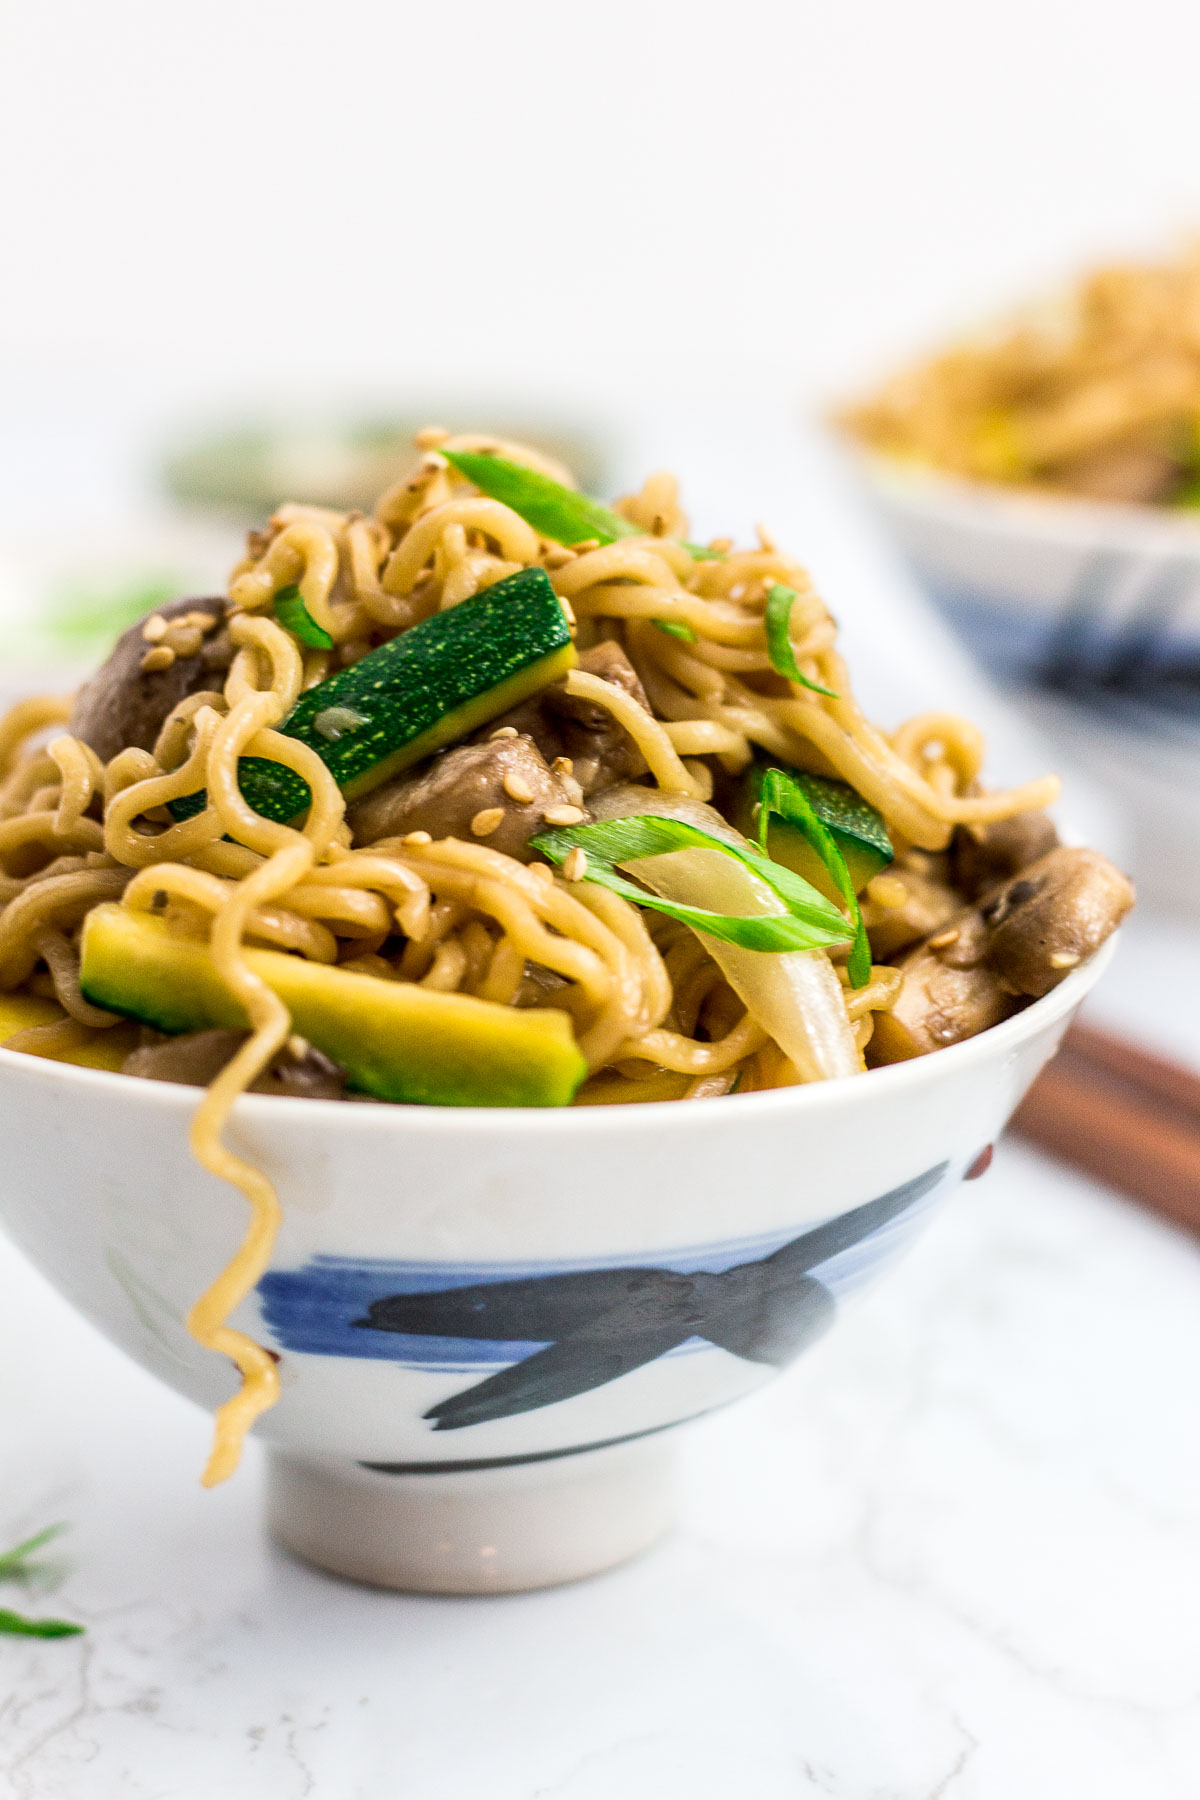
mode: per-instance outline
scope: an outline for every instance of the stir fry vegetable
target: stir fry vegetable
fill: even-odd
[[[462,737],[562,675],[577,661],[565,614],[543,569],[529,568],[499,582],[481,594],[423,620],[303,694],[279,730],[316,751],[350,799],[366,793],[392,775]],[[253,756],[241,759],[238,781],[247,800],[263,816],[285,823],[304,811],[310,800],[308,784],[281,763]],[[190,817],[204,808],[205,795],[201,793],[170,803],[175,819]]]
[[[764,623],[769,659],[776,672],[814,692],[829,698],[839,698],[833,691],[805,675],[798,664],[790,637],[790,615],[798,596],[795,590],[777,582],[771,588],[767,596],[764,614]]]
[[[544,832],[531,841],[553,863],[560,866],[575,847],[583,850],[587,858],[585,878],[715,938],[751,951],[780,952],[817,949],[847,942],[850,932],[844,919],[809,883],[745,843],[676,818],[642,814]],[[616,865],[628,866],[693,848],[737,862],[781,904],[749,914],[723,914],[703,906],[680,904],[660,893],[647,893],[615,872]],[[755,893],[748,881],[746,895]]]
[[[440,454],[484,495],[509,506],[544,538],[568,546],[593,541],[602,546],[626,537],[644,535],[642,530],[605,506],[523,465],[500,456],[462,450],[443,450]],[[721,552],[688,541],[685,546],[695,560],[720,560]]]
[[[43,1639],[54,1639],[84,1634],[85,1628],[77,1624],[53,1618],[34,1618],[7,1608],[0,1608],[0,1635],[18,1636]],[[43,1529],[0,1556],[0,1581],[20,1579],[32,1573],[36,1565],[32,1561],[34,1555],[61,1534],[65,1527],[59,1523]]]
[[[852,987],[863,987],[869,982],[871,973],[871,953],[855,887],[845,859],[832,834],[822,821],[794,775],[779,768],[770,768],[763,774],[759,805],[759,843],[766,851],[771,815],[776,814],[801,834],[823,864],[843,900],[854,930],[853,944],[847,966]]]
[[[709,841],[692,841],[692,847],[628,861],[622,866],[660,898],[683,907],[723,906],[741,929],[772,919],[777,927],[788,903],[778,889],[787,872],[763,856],[709,806],[680,794],[628,786],[613,789],[592,801],[594,811],[613,820],[646,814],[691,825]],[[730,984],[752,1014],[792,1061],[803,1081],[856,1073],[862,1065],[845,1012],[840,984],[824,948],[790,949],[772,952],[749,948],[743,940],[706,933],[709,950]],[[822,902],[837,922],[838,943],[848,942],[852,930],[829,902]]]
[[[449,450],[442,452],[448,462],[484,494],[509,506],[544,537],[567,546],[594,539],[603,545],[624,537],[641,535],[638,528],[598,502],[568,488],[541,473],[503,457],[464,450]]]
[[[333,639],[311,616],[301,596],[299,587],[293,584],[282,589],[275,595],[274,610],[276,618],[302,642],[310,647],[328,650],[333,649]]]

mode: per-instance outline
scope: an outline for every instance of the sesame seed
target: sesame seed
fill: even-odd
[[[430,832],[418,829],[409,832],[402,837],[402,843],[407,846],[417,847],[427,845],[433,842]]]
[[[292,1033],[288,1038],[286,1047],[288,1055],[297,1061],[303,1060],[308,1054],[311,1047],[308,1040],[298,1033]]]
[[[166,634],[168,627],[167,622],[160,614],[155,614],[146,620],[142,628],[142,638],[149,644],[155,644],[161,641]]]
[[[732,551],[734,540],[730,537],[719,537],[711,540],[708,547],[717,554],[726,555]]]
[[[529,783],[519,774],[511,772],[505,776],[503,784],[504,790],[510,798],[520,804],[529,804],[534,798],[533,790]]]
[[[957,941],[960,935],[959,928],[951,928],[942,931],[929,938],[928,945],[929,949],[937,950],[948,947]]]
[[[553,772],[561,776],[571,776],[574,771],[574,763],[572,758],[564,755],[557,757],[553,760],[552,767]]]
[[[500,807],[484,808],[473,816],[470,826],[473,836],[485,837],[494,833],[504,819],[504,809]]]
[[[179,624],[169,629],[163,641],[178,657],[191,657],[196,655],[202,647],[203,634],[198,627]]]
[[[561,805],[546,809],[544,816],[547,823],[558,826],[568,826],[576,824],[582,821],[585,815],[582,809],[576,806],[566,805]]]
[[[573,882],[581,880],[586,873],[588,862],[586,853],[581,846],[577,845],[571,849],[564,861],[562,867],[563,874],[567,880]]]
[[[175,652],[165,644],[159,644],[145,653],[140,664],[142,672],[149,673],[160,672],[172,666],[175,660]]]
[[[545,552],[543,559],[544,566],[549,570],[556,570],[564,567],[575,558],[576,551],[564,546],[553,546]]]
[[[1078,953],[1070,952],[1057,952],[1051,954],[1048,960],[1053,968],[1062,969],[1073,967],[1079,963],[1080,957]]]
[[[594,537],[578,542],[570,547],[576,555],[581,555],[600,547],[599,539]]]
[[[185,625],[194,627],[206,633],[214,627],[217,622],[217,616],[210,612],[197,609],[186,614],[181,622]]]
[[[516,727],[509,725],[498,728],[490,734],[491,740],[500,740],[517,737],[519,734]]]
[[[534,863],[529,866],[529,874],[538,879],[543,886],[553,886],[553,870],[545,863]]]
[[[562,609],[567,621],[568,625],[573,628],[577,625],[577,619],[574,611],[569,601],[565,596],[558,596]]]
[[[334,706],[323,709],[313,717],[312,724],[315,731],[329,742],[337,742],[343,737],[352,733],[368,722],[367,717],[349,706]]]

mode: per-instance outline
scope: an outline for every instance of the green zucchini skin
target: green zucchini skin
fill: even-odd
[[[434,992],[411,983],[388,981],[274,951],[249,949],[246,960],[289,1007],[295,1029],[345,1069],[350,1087],[386,1101],[447,1106],[559,1106],[568,1105],[587,1071],[567,1013],[553,1009],[517,1009],[465,995]],[[94,907],[83,928],[81,985],[106,1008],[173,1033],[249,1024],[241,1005],[219,976],[206,944],[174,936],[162,920],[110,903]]]
[[[785,771],[801,787],[814,811],[837,841],[844,854],[849,849],[854,850],[860,860],[868,860],[875,865],[873,873],[893,862],[894,851],[883,817],[847,783],[789,767]],[[751,809],[759,803],[763,777],[771,764],[757,760],[746,777],[746,789]],[[779,821],[772,821],[773,830]]]
[[[349,800],[358,797],[405,768],[471,732],[565,673],[576,659],[564,610],[544,570],[534,567],[514,574],[469,600],[426,619],[303,694],[279,729],[317,752]],[[247,802],[263,817],[287,823],[310,804],[309,786],[295,773],[268,759],[249,757],[240,761],[239,782]],[[316,722],[334,707],[360,716],[363,722],[335,737],[323,735]],[[207,802],[203,792],[172,802],[170,810],[178,820],[196,815]]]

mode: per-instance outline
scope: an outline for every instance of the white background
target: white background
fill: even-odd
[[[1162,237],[1200,221],[1200,10],[1187,0],[868,0],[608,0],[456,0],[455,5],[389,0],[4,0],[0,72],[3,288],[0,294],[0,366],[135,380],[138,370],[212,389],[247,376],[316,390],[326,383],[488,373],[516,386],[587,378],[615,388],[652,363],[685,371],[692,381],[769,378],[798,393],[827,390],[1098,251]]]

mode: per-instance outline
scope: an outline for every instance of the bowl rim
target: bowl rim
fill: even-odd
[[[967,477],[876,449],[839,434],[839,443],[870,486],[888,500],[928,516],[951,517],[959,524],[969,523],[1085,549],[1113,548],[1155,554],[1200,558],[1200,515],[1146,504],[1107,501]]]
[[[725,1095],[687,1102],[623,1102],[576,1108],[461,1107],[379,1102],[337,1106],[330,1121],[330,1100],[246,1094],[235,1103],[232,1120],[265,1128],[286,1120],[337,1123],[336,1134],[415,1133],[436,1137],[443,1133],[479,1135],[498,1134],[513,1138],[602,1130],[605,1134],[680,1131],[730,1118]],[[1074,1011],[1098,980],[1115,953],[1119,930],[1085,963],[1050,992],[1010,1018],[966,1040],[913,1059],[868,1071],[866,1082],[858,1075],[741,1096],[736,1116],[752,1128],[755,1121],[781,1113],[794,1113],[798,1118],[871,1104],[871,1095],[885,1096],[933,1084],[988,1060],[1010,1061],[1021,1047]],[[10,1074],[61,1082],[66,1092],[75,1087],[125,1097],[124,1104],[178,1113],[195,1111],[201,1089],[36,1057],[0,1046],[0,1090]]]

